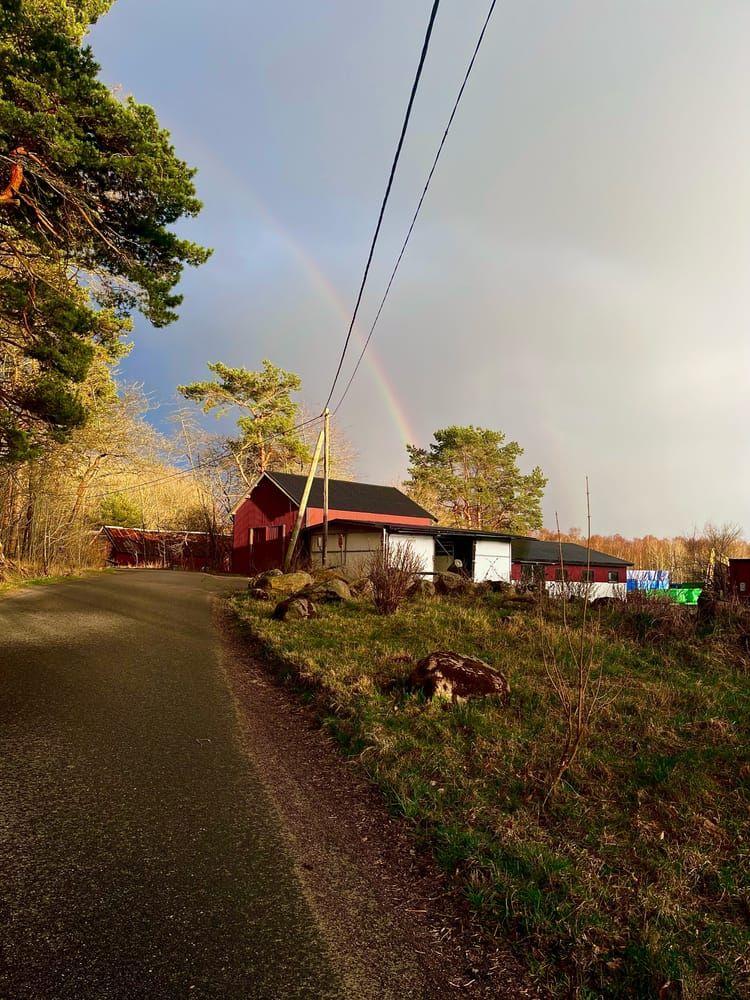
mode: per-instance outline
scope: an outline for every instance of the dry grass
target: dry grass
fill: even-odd
[[[533,607],[499,594],[480,599],[417,600],[385,619],[366,605],[326,606],[317,620],[282,624],[271,621],[269,607],[237,598],[236,612],[318,697],[321,711],[347,753],[357,755],[397,811],[407,818],[447,871],[456,872],[485,927],[511,933],[538,976],[559,996],[654,998],[667,980],[680,980],[686,998],[747,997],[750,985],[750,685],[740,657],[726,656],[736,637],[718,628],[702,635],[692,623],[683,637],[652,640],[650,628],[639,639],[621,609],[607,609],[594,640],[607,705],[548,809],[539,808],[559,760],[560,720],[541,654],[542,642],[564,657],[567,641],[554,602],[539,621]],[[437,648],[452,648],[487,660],[509,676],[512,694],[508,706],[488,701],[454,706],[430,705],[400,685],[412,661]]]

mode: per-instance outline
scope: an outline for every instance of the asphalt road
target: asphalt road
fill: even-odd
[[[336,975],[303,895],[268,800],[242,749],[234,707],[219,664],[218,640],[211,621],[210,596],[239,583],[188,573],[128,571],[22,591],[0,601],[0,1000],[87,1000],[220,997],[226,1000],[292,1000],[342,997]]]

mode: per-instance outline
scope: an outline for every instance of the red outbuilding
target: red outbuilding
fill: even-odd
[[[231,540],[229,536],[212,534],[207,532],[154,530],[115,526],[105,526],[100,530],[101,537],[107,546],[107,561],[114,566],[164,568],[198,571],[208,569],[215,572],[228,572],[230,567]]]
[[[514,537],[512,543],[512,580],[521,583],[536,583],[544,580],[548,583],[595,584],[597,596],[624,596],[627,582],[627,569],[632,564],[622,559],[594,550],[587,550],[586,546],[575,543],[559,543],[555,541],[544,541],[527,537]]]
[[[232,571],[249,575],[282,565],[285,550],[296,521],[306,482],[306,475],[266,472],[250,493],[234,509]],[[339,480],[329,480],[329,515],[331,520],[344,520],[350,522],[373,522],[404,527],[431,526],[436,519],[397,488]],[[313,483],[302,527],[309,528],[323,522],[323,479],[315,478]]]
[[[750,601],[750,559],[746,558],[731,558],[729,562],[728,579],[730,592],[742,601]]]
[[[628,562],[572,543],[562,543],[562,557],[558,543],[491,531],[437,525],[435,517],[396,488],[331,479],[329,490],[330,532],[329,565],[345,565],[355,572],[363,572],[372,554],[385,545],[407,545],[420,560],[425,575],[437,574],[453,566],[477,582],[485,580],[524,583],[545,583],[551,592],[565,583],[586,585],[586,592],[595,597],[625,597]],[[296,521],[306,482],[306,476],[274,472],[263,475],[253,490],[235,507],[232,561],[233,572],[250,575],[282,566],[286,549]],[[314,479],[302,527],[300,553],[314,567],[322,562],[321,525],[323,518],[323,479]]]

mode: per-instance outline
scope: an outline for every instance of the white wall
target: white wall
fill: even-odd
[[[473,578],[476,583],[486,580],[511,582],[511,541],[482,539],[475,539]]]
[[[571,582],[562,584],[557,581],[547,581],[546,586],[547,592],[554,596],[560,596],[564,588],[570,596],[582,597],[587,594],[590,601],[603,597],[610,598],[625,599],[627,591],[625,583],[616,583],[594,582],[587,584],[579,582]]]
[[[364,532],[354,531],[339,532],[333,529],[329,532],[328,547],[328,565],[332,567],[344,566],[356,573],[364,573],[366,566],[373,553],[380,549],[383,535],[381,531]],[[314,568],[322,565],[322,530],[314,532],[311,536],[311,561]]]
[[[432,574],[434,570],[435,558],[435,540],[432,536],[395,533],[389,536],[389,545],[395,547],[400,545],[409,547],[420,560],[422,573]]]

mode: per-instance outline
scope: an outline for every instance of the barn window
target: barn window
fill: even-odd
[[[265,542],[267,534],[267,530],[266,527],[259,527],[255,529],[255,540],[259,543]]]
[[[608,573],[608,583],[619,583],[619,571],[615,570],[610,570]]]
[[[559,582],[567,582],[569,579],[569,572],[567,568],[563,568],[559,566],[555,566],[555,580]]]
[[[583,569],[581,574],[581,578],[582,582],[587,583],[594,582],[594,571],[590,569]]]

